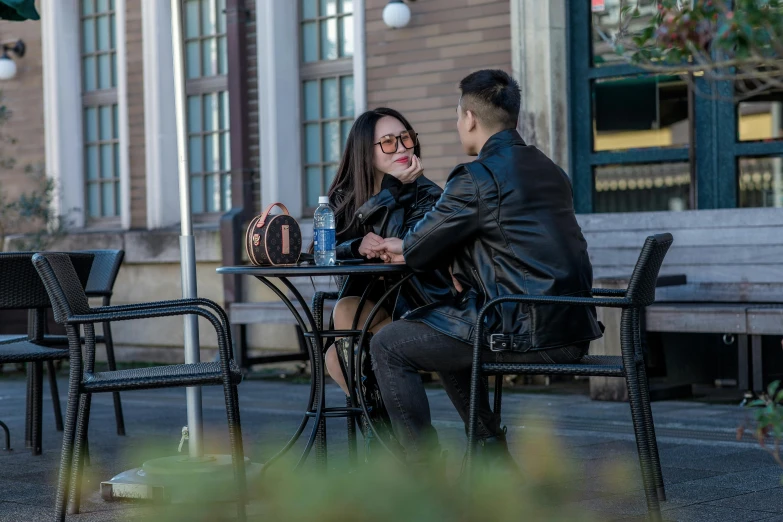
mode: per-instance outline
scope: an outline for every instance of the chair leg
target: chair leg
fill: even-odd
[[[636,356],[636,367],[645,434],[649,449],[651,461],[651,472],[657,495],[659,501],[665,501],[666,497],[653,419],[651,409],[648,377],[647,379],[644,352],[644,334],[643,323],[645,316],[645,310],[634,309],[633,314],[634,352]]]
[[[325,417],[322,417],[319,421],[317,427],[317,432],[315,446],[315,456],[316,466],[319,471],[325,472],[327,468],[327,462],[328,458],[327,451],[327,426]],[[320,400],[324,401],[323,395]]]
[[[323,357],[320,348],[316,347],[315,339],[311,339],[313,346],[314,357],[312,360],[314,365],[313,370],[313,378],[316,383],[315,395],[316,399],[315,408],[316,412],[320,404],[324,409],[326,406],[325,399]],[[320,471],[326,471],[327,467],[327,440],[326,419],[322,416],[319,420],[316,415],[316,420],[315,457],[315,462],[316,468]]]
[[[495,378],[494,403],[493,411],[495,415],[500,416],[501,412],[502,395],[503,379],[503,375],[496,375]]]
[[[42,387],[43,373],[43,362],[33,362],[33,394],[32,417],[32,455],[40,455],[42,452],[42,397],[43,391]]]
[[[229,432],[234,470],[237,489],[237,521],[242,522],[246,521],[246,476],[242,435],[241,430],[240,414],[237,387],[238,386],[227,383],[224,383],[224,390],[226,401]]]
[[[84,466],[86,467],[91,467],[90,453],[89,434],[87,433],[85,437],[84,446]]]
[[[661,522],[661,515],[657,492],[652,470],[652,458],[650,454],[650,447],[645,428],[641,394],[637,370],[636,357],[634,351],[634,334],[631,322],[632,310],[623,310],[621,325],[621,347],[623,364],[626,375],[626,382],[628,390],[629,400],[641,471],[642,478],[650,520],[654,522]]]
[[[116,371],[116,364],[114,351],[113,340],[110,323],[103,323],[103,330],[107,359],[108,367],[110,371]],[[127,433],[125,432],[124,419],[120,396],[120,392],[112,392],[113,397],[117,435],[123,436]]]
[[[27,382],[25,420],[25,448],[32,448],[32,432],[33,420],[32,416],[33,396],[34,383],[33,380],[33,367],[34,363],[30,362],[26,364]]]
[[[358,465],[357,441],[356,424],[357,418],[353,415],[348,415],[347,418],[348,454],[349,467],[354,468]],[[346,396],[346,406],[349,408],[353,407],[352,401],[350,396]]]
[[[469,484],[472,482],[473,472],[473,460],[475,455],[477,443],[478,405],[480,394],[481,379],[480,364],[480,359],[474,354],[473,366],[471,373],[470,399],[469,408],[467,446],[463,469],[463,473]]]
[[[71,473],[74,441],[76,433],[76,424],[80,399],[78,391],[78,382],[69,384],[69,396],[67,404],[59,473],[55,507],[55,520],[58,522],[65,522],[66,512],[66,504],[68,500],[69,484]]]
[[[63,424],[62,413],[56,377],[55,367],[53,361],[47,361],[47,371],[55,419],[56,431],[63,432]]]
[[[79,513],[81,496],[82,478],[89,422],[89,418],[91,402],[91,394],[84,394],[80,396],[78,413],[76,427],[75,442],[72,463],[72,473],[70,483],[69,500],[67,513],[71,515]]]
[[[648,511],[651,521],[657,522],[661,521],[660,509],[658,495],[652,469],[652,459],[649,450],[650,446],[644,424],[643,414],[638,383],[630,383],[631,379],[626,379],[629,390],[629,400],[641,471],[643,486],[647,503]],[[633,387],[634,391],[630,391]]]
[[[10,432],[7,426],[0,420],[0,428],[4,432],[5,440],[5,446],[2,448],[0,448],[0,451],[12,451],[10,440]]]
[[[657,495],[659,501],[666,501],[666,496],[664,482],[661,468],[656,435],[651,409],[649,394],[649,390],[645,367],[642,361],[638,366],[638,378],[644,425],[651,458],[652,469],[652,473]]]

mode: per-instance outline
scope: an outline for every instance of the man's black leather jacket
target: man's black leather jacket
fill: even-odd
[[[436,303],[417,309],[405,315],[405,319],[418,320],[448,335],[471,343],[478,312],[486,301],[499,296],[513,294],[586,297],[591,295],[592,268],[587,251],[587,245],[575,216],[571,184],[564,172],[539,150],[525,144],[515,129],[496,133],[488,140],[475,161],[456,167],[450,175],[442,195],[433,209],[422,218],[404,238],[405,262],[416,271],[425,273],[442,265],[444,259],[453,260],[451,268],[465,290],[457,298]],[[594,307],[505,303],[487,316],[486,331],[513,334],[517,350],[535,350],[567,346],[599,338],[601,334]]]

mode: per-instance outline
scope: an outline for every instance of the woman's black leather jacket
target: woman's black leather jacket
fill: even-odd
[[[359,247],[365,235],[360,231],[369,230],[384,238],[394,237],[403,238],[426,213],[432,209],[442,193],[442,189],[433,182],[422,176],[412,183],[404,184],[392,176],[385,175],[380,192],[372,197],[355,212],[355,237],[347,238],[338,238],[337,260],[360,259]],[[426,273],[419,273],[407,284],[393,302],[393,316],[397,318],[407,311],[438,301],[452,298],[455,294],[444,258],[444,265]],[[341,296],[360,295],[367,286],[366,278],[350,277],[342,291]],[[369,297],[375,301],[382,293],[382,285]],[[339,192],[334,196],[333,204],[338,204],[341,196]],[[338,229],[342,226],[338,222]]]

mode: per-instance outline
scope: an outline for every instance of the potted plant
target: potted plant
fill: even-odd
[[[768,387],[767,391],[757,399],[748,403],[746,407],[753,408],[753,432],[760,445],[766,450],[779,465],[783,468],[783,455],[781,455],[781,443],[783,443],[783,388],[780,381],[774,381]],[[737,439],[741,440],[747,428],[745,424],[738,428]],[[783,486],[783,476],[780,482]]]

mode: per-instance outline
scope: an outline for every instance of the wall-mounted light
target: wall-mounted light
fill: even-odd
[[[401,0],[390,0],[383,10],[382,17],[385,24],[391,28],[401,28],[407,26],[411,18],[411,12],[409,7]],[[411,2],[416,0],[407,0]]]
[[[25,53],[26,47],[23,41],[20,39],[12,45],[6,44],[2,45],[3,52],[0,58],[0,80],[9,80],[14,78],[17,71],[17,67],[14,61],[9,55],[9,51],[14,53],[19,58],[23,57]]]

